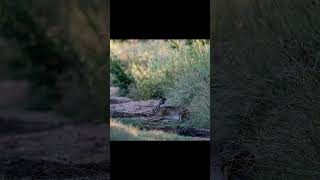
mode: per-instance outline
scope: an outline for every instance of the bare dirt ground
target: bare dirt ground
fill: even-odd
[[[26,81],[5,80],[4,80],[0,81],[0,107],[5,106],[10,106],[10,105],[19,103],[25,100],[27,97],[29,85]]]
[[[22,124],[14,134],[14,124],[11,127],[13,131],[6,133],[1,132],[0,143],[0,176],[11,177],[29,177],[33,179],[40,178],[55,178],[88,177],[91,179],[107,179],[109,176],[109,155],[108,148],[109,146],[107,125],[103,124],[84,124],[80,125],[65,125],[61,127],[55,127],[42,131],[36,125],[34,131],[32,131],[32,126],[28,127],[25,133]],[[11,119],[10,123],[20,123],[16,122]]]
[[[74,124],[73,121],[54,112],[32,112],[20,110],[9,110],[6,108],[0,108],[0,180],[13,179],[22,179],[26,180],[33,179],[74,179],[91,180],[95,179],[100,180],[109,179],[109,143],[108,139],[109,133],[106,123],[96,123]],[[0,82],[0,100],[3,106],[12,105],[24,99],[25,91],[18,92],[12,90],[22,84],[8,81],[4,83]],[[8,99],[10,92],[14,92]]]
[[[147,115],[152,112],[152,108],[156,105],[158,101],[157,100],[137,101],[133,101],[127,98],[124,101],[122,97],[111,97],[110,100],[111,104],[110,105],[110,112],[112,117],[121,118],[143,117],[149,116]],[[113,102],[118,102],[116,103],[111,103]]]

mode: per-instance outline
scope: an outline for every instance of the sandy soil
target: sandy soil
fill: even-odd
[[[4,80],[0,82],[0,107],[6,106],[10,106],[10,105],[22,102],[27,98],[29,91],[29,84],[25,81],[5,80]]]
[[[27,98],[28,85],[24,82],[16,81],[0,81],[0,180],[13,179],[21,180],[38,179],[65,179],[100,180],[109,179],[109,132],[106,124],[102,123],[98,124],[94,123],[76,124],[71,120],[54,112],[32,112],[20,110],[16,108],[18,104]]]
[[[127,98],[117,97],[111,97],[110,100],[111,101],[110,108],[110,112],[112,117],[119,118],[128,118],[135,117],[146,116],[150,113],[152,112],[152,108],[159,102],[157,100],[137,101],[133,101]]]
[[[60,179],[62,178],[81,177],[90,177],[92,180],[96,176],[102,179],[101,177],[109,177],[109,152],[108,148],[109,146],[107,125],[103,124],[84,124],[80,125],[66,125],[61,127],[43,131],[36,130],[34,133],[29,128],[29,132],[2,134],[0,138],[0,176],[13,177],[52,178],[56,177]]]

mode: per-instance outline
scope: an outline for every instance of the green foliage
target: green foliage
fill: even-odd
[[[164,96],[164,90],[166,86],[165,86],[167,82],[163,81],[165,80],[159,81],[155,81],[152,79],[141,79],[137,84],[138,96],[142,98],[143,99],[157,98],[158,97]]]
[[[184,67],[188,68],[185,72],[179,75],[173,86],[169,88],[166,92],[166,96],[170,99],[171,103],[175,105],[187,107],[191,113],[191,121],[187,122],[193,127],[204,128],[210,128],[210,59],[209,48],[208,46],[198,49],[193,46],[190,57],[194,58],[195,60],[190,67]]]
[[[13,1],[5,0],[0,2],[0,39],[14,43],[17,47],[13,53],[20,55],[8,60],[7,64],[10,75],[9,79],[20,79],[27,80],[31,85],[30,97],[27,101],[26,108],[34,110],[55,110],[78,119],[83,119],[90,120],[99,118],[104,120],[105,112],[105,98],[100,98],[105,96],[106,88],[106,80],[105,75],[108,70],[106,69],[105,48],[100,44],[105,43],[105,39],[101,39],[101,32],[105,32],[105,18],[104,14],[105,10],[101,4],[105,1],[98,0],[88,4],[83,1],[75,1],[71,3],[68,1],[58,1],[51,4],[50,2],[43,3],[39,1]],[[59,11],[62,9],[73,9],[70,11]]]
[[[171,49],[175,49],[179,50],[181,46],[181,44],[179,40],[169,40],[170,46]]]
[[[186,44],[191,47],[194,46],[202,46],[209,45],[209,40],[205,39],[195,39],[197,40],[192,39],[188,39],[187,41],[186,39]]]
[[[128,93],[128,88],[130,84],[134,83],[134,79],[133,79],[132,75],[127,72],[126,72],[124,64],[122,64],[120,60],[115,57],[112,57],[111,63],[110,66],[110,73],[113,75],[112,84],[121,88],[123,96],[124,95]]]
[[[169,91],[167,96],[170,100],[172,104],[186,107],[190,110],[191,116],[190,121],[187,121],[186,124],[191,127],[204,128],[210,128],[210,93],[209,76],[206,76],[207,80],[200,77],[196,71],[186,75],[180,79],[176,82],[174,87]]]
[[[146,78],[141,80],[137,82],[138,89],[142,97],[146,99],[151,98],[162,96],[168,93],[170,89],[174,91],[178,89],[172,89],[176,81],[188,74],[197,71],[201,71],[198,66],[203,66],[207,68],[207,72],[209,72],[209,46],[203,46],[199,47],[194,45],[190,46],[184,46],[180,47],[179,51],[174,50],[164,59],[156,59],[149,62],[148,67]],[[206,73],[205,71],[201,73]]]
[[[245,6],[237,7],[233,12],[238,15],[229,15],[228,19],[222,20],[229,24],[241,22],[242,26],[229,27],[220,21],[220,32],[224,33],[216,43],[215,50],[220,56],[215,61],[213,87],[214,106],[213,129],[213,143],[220,146],[220,153],[213,156],[224,158],[224,160],[246,165],[241,171],[252,175],[254,179],[312,179],[320,177],[320,157],[318,152],[320,145],[320,118],[319,113],[320,81],[319,72],[320,68],[317,62],[319,57],[319,29],[320,25],[319,16],[320,8],[311,1],[247,1]],[[245,151],[253,155],[255,163],[251,166],[248,165],[250,159],[234,160],[237,155]],[[237,1],[230,1],[232,5],[237,5]],[[241,32],[241,39],[235,36]],[[220,13],[224,9],[218,6]]]
[[[59,101],[61,96],[56,88],[56,78],[64,72],[72,70],[76,72],[79,72],[81,65],[76,54],[67,42],[61,42],[65,45],[58,44],[48,36],[44,27],[37,23],[31,14],[27,9],[29,4],[25,3],[12,3],[8,1],[1,1],[2,12],[3,15],[0,22],[1,31],[6,39],[13,39],[19,44],[23,57],[18,58],[8,64],[13,74],[13,78],[18,79],[28,79],[32,84],[32,104],[29,106],[33,108],[50,109],[56,103]]]
[[[128,63],[127,67],[122,66],[123,68],[120,72],[128,72],[130,71],[136,82],[129,87],[129,96],[132,96],[137,99],[154,99],[162,96],[167,97],[172,105],[187,107],[191,112],[192,117],[190,122],[185,123],[190,127],[209,128],[210,126],[209,110],[210,84],[210,61],[209,40],[170,40],[168,41],[124,42],[120,45],[119,42],[113,42],[117,48],[113,51],[116,52],[121,49],[119,56],[126,57],[122,54],[125,52],[129,53],[133,52],[132,58],[137,58],[134,62],[131,58],[125,59],[120,59],[124,62]],[[152,48],[148,54],[149,47],[154,47],[157,51],[153,52]],[[145,57],[150,59],[143,61],[138,57]],[[132,49],[128,44],[133,44],[134,49]],[[165,52],[162,54],[158,54],[158,51]],[[113,72],[112,76],[116,76]]]

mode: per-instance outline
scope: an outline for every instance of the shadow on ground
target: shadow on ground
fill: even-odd
[[[74,123],[74,121],[54,112],[33,112],[16,109],[9,110],[5,108],[0,108],[0,179],[95,179],[100,180],[109,179],[109,152],[108,129],[106,123],[95,123],[91,122],[81,123]],[[7,102],[2,101],[2,105],[11,104],[10,98],[2,98],[7,93],[1,93],[0,98]],[[8,94],[12,85],[10,87],[5,84],[0,88],[0,92],[6,90]],[[24,97],[11,98],[16,102]]]

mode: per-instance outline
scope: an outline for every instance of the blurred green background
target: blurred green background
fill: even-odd
[[[213,101],[212,141],[213,157],[219,157],[232,169],[229,174],[230,178],[240,174],[250,176],[250,179],[318,179],[320,175],[320,156],[319,152],[320,142],[320,78],[319,74],[320,70],[319,60],[320,56],[320,2],[313,0],[283,0],[279,1],[267,0],[232,0],[222,1],[212,3],[212,20],[211,24],[213,40],[213,51],[211,55],[214,64],[213,69],[212,93]]]
[[[2,0],[0,3],[0,52],[1,59],[0,74],[0,90],[2,101],[0,104],[0,109],[16,109],[38,111],[55,111],[81,121],[87,121],[104,120],[105,116],[105,109],[107,86],[107,80],[106,76],[107,72],[106,64],[107,52],[107,31],[106,2],[102,0],[73,0],[69,1],[59,0],[34,0],[20,1]]]

